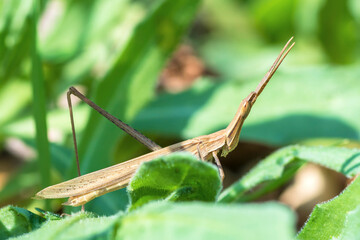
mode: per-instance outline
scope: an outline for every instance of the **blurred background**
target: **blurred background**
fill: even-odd
[[[296,44],[258,100],[245,123],[237,149],[222,160],[226,175],[224,187],[228,186],[271,152],[283,146],[295,144],[359,147],[360,115],[360,2],[356,0],[251,0],[204,1],[192,0],[111,0],[71,1],[59,0],[37,1],[22,1],[2,0],[0,6],[0,206],[12,204],[31,209],[38,207],[56,212],[73,211],[77,209],[62,209],[61,200],[43,201],[30,199],[42,188],[77,176],[66,95],[69,86],[76,86],[82,93],[112,114],[131,125],[162,146],[225,128],[234,115],[241,100],[253,90],[275,60],[281,49],[291,36],[295,37]],[[149,151],[90,108],[74,98],[73,102],[82,173],[87,173],[143,154]],[[258,200],[278,199],[291,207],[299,213],[299,225],[305,220],[315,204],[337,195],[347,185],[344,177],[332,171],[313,165],[307,165],[298,172],[290,183]],[[126,208],[127,196],[123,189],[96,199],[87,205],[87,210],[102,214],[111,214]]]

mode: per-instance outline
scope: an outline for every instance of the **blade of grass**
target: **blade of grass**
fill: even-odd
[[[50,182],[50,157],[49,144],[47,136],[46,111],[45,107],[46,105],[45,89],[43,76],[41,59],[38,51],[37,42],[37,25],[38,15],[40,7],[41,1],[37,0],[33,4],[33,13],[31,19],[30,17],[31,25],[30,23],[31,29],[31,45],[30,49],[31,57],[31,63],[32,67],[31,72],[31,76],[33,96],[33,111],[35,123],[36,133],[36,140],[38,159],[39,168],[41,177],[41,186],[44,187],[48,186]],[[45,207],[49,207],[48,202]]]

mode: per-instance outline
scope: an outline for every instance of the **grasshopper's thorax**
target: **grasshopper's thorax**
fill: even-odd
[[[225,144],[226,140],[225,139],[226,135],[225,134],[225,129],[218,131],[211,134],[198,137],[193,139],[193,141],[197,141],[199,144],[198,150],[201,151],[203,159],[205,160],[209,160],[213,158],[212,153],[213,152],[219,152]]]

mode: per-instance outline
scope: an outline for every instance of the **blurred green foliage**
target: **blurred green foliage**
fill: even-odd
[[[6,239],[26,233],[30,231],[35,230],[40,227],[45,220],[41,217],[31,212],[21,208],[9,205],[9,206],[0,209],[0,215],[2,219],[0,229],[0,236],[2,239]]]
[[[359,62],[360,58],[360,5],[358,0],[252,0],[205,1],[183,0],[179,1],[113,0],[70,1],[60,0],[36,1],[24,1],[2,0],[0,4],[0,144],[3,151],[9,139],[19,139],[32,149],[37,149],[33,110],[34,106],[33,85],[31,81],[32,59],[31,22],[35,3],[40,7],[36,50],[42,60],[43,88],[46,105],[52,169],[44,169],[52,173],[53,181],[41,184],[49,185],[76,176],[70,125],[64,95],[69,85],[81,86],[84,94],[111,113],[145,133],[160,139],[168,137],[187,138],[209,133],[222,128],[230,121],[240,102],[255,86],[270,66],[283,45],[291,36],[295,36],[296,45],[256,104],[245,124],[241,139],[258,141],[272,145],[284,145],[311,138],[348,138],[359,140],[360,130]],[[136,142],[128,139],[124,134],[83,104],[75,106],[75,119],[79,141],[82,172],[89,172],[141,154],[144,150],[139,148]],[[176,48],[182,41],[191,44],[214,76],[203,77],[189,90],[178,94],[156,93],[155,89],[160,73]],[[32,208],[35,202],[29,199],[40,187],[40,169],[34,164],[40,160],[36,157],[21,169],[0,193],[0,203],[12,200],[21,193],[26,195],[27,200],[17,203]],[[124,191],[118,191],[94,200],[87,208],[101,214],[109,214],[126,207],[127,197]],[[59,209],[59,201],[53,201],[54,209]]]

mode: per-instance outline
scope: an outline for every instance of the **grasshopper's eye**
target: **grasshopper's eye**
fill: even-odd
[[[242,113],[244,116],[245,119],[248,115],[251,109],[251,104],[249,102],[245,102],[243,106],[243,110]]]

